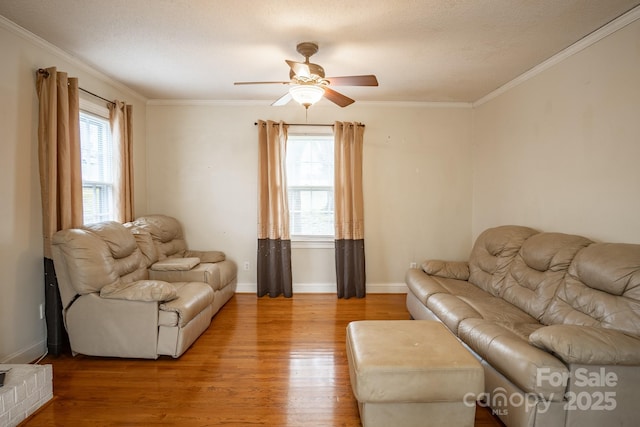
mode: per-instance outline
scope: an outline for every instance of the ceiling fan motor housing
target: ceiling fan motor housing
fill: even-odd
[[[309,58],[318,52],[319,48],[317,44],[313,42],[302,42],[297,45],[296,49],[299,53],[305,57],[305,64],[308,66],[310,74],[317,76],[321,79],[325,79],[325,73],[324,69],[320,65],[313,63],[309,63]],[[292,70],[290,70],[290,78],[293,79],[297,74]]]
[[[289,92],[278,99],[272,105],[280,106],[287,104],[292,98],[307,108],[323,96],[330,101],[341,107],[345,107],[356,101],[328,87],[333,85],[346,86],[379,86],[375,75],[365,75],[345,76],[325,78],[325,71],[320,65],[309,62],[309,58],[318,52],[318,44],[314,42],[301,42],[296,47],[297,52],[306,57],[304,62],[285,60],[290,68],[290,81],[235,82],[236,85],[257,84],[283,84],[290,85]]]
[[[312,42],[302,42],[297,45],[296,50],[308,60],[308,58],[317,53],[319,49],[317,44]]]

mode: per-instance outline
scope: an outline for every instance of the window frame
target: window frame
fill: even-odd
[[[85,189],[85,184],[93,189],[94,193],[97,189],[111,187],[111,215],[107,218],[102,218],[97,222],[108,221],[117,221],[118,217],[116,197],[117,197],[117,183],[116,148],[113,143],[109,119],[109,111],[106,106],[81,98],[79,99],[79,115],[83,114],[95,117],[99,119],[103,119],[106,123],[112,150],[112,174],[113,178],[111,182],[95,181],[86,180],[81,175],[83,194]],[[93,222],[85,222],[84,211],[85,213],[84,195],[83,197],[83,224],[90,224]],[[80,140],[81,154],[82,161],[82,139]]]
[[[320,249],[334,249],[335,232],[329,235],[316,235],[290,234],[292,248],[311,249],[319,248]],[[290,129],[288,133],[288,139],[299,137],[318,137],[334,141],[334,136],[331,128],[315,128],[310,131],[304,131],[299,128]],[[325,188],[330,189],[335,193],[335,188],[333,175],[331,178],[332,186],[323,185],[309,186],[296,186],[287,184],[287,193],[292,188],[307,189],[316,190]],[[335,202],[333,210],[335,222]]]

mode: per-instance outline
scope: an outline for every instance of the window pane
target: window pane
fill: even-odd
[[[294,236],[334,236],[333,166],[333,137],[329,135],[324,136],[307,136],[289,135],[287,150],[287,169],[288,197],[290,216],[290,233]]]
[[[85,224],[115,219],[114,199],[113,195],[114,187],[114,151],[111,139],[109,123],[107,119],[81,111],[80,116],[81,160],[83,191],[83,220]]]

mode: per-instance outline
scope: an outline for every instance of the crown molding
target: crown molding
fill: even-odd
[[[134,97],[141,101],[146,103],[148,99],[120,82],[93,68],[81,60],[38,36],[21,27],[12,21],[1,15],[0,16],[0,28],[3,28],[33,45],[65,60],[85,72],[118,90],[126,94]]]
[[[146,105],[155,106],[240,106],[244,107],[251,106],[271,106],[273,100],[217,100],[195,99],[149,99]],[[395,107],[399,108],[403,107],[408,108],[472,108],[473,104],[466,102],[411,102],[389,101],[357,101],[357,106],[363,106],[384,108]],[[277,108],[299,108],[299,105],[292,103],[292,107],[283,106]]]
[[[497,89],[472,103],[473,108],[477,107],[521,84],[527,81],[548,69],[574,55],[591,46],[635,21],[640,19],[640,6],[636,6],[635,8],[589,34],[580,40],[543,62],[529,70]]]

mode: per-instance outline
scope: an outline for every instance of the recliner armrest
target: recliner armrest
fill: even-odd
[[[529,341],[532,345],[553,353],[565,362],[590,365],[600,364],[609,365],[640,365],[640,339],[625,334],[616,330],[590,326],[574,325],[550,325],[538,329],[529,336]]]
[[[226,257],[225,253],[221,251],[205,251],[187,250],[185,253],[185,257],[195,257],[199,258],[201,263],[214,263],[224,261]]]
[[[469,279],[469,266],[467,261],[453,261],[431,260],[427,260],[422,263],[421,267],[424,272],[429,275],[446,278],[461,280],[465,281]]]
[[[157,262],[151,265],[150,269],[156,271],[188,271],[195,267],[201,262],[200,258],[196,257],[187,257],[183,258],[167,258],[163,260]]]
[[[174,286],[167,282],[155,280],[141,280],[124,284],[119,282],[114,284],[107,285],[102,288],[100,292],[100,298],[117,299],[148,302],[150,301],[167,302],[177,298],[177,291]]]

